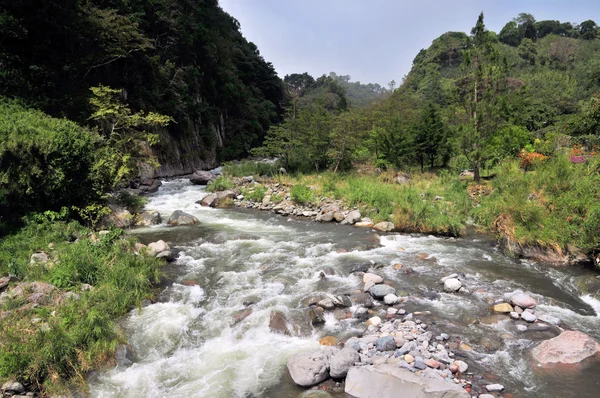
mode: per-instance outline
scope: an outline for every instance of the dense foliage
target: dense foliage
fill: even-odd
[[[43,110],[53,116],[66,116],[82,124],[92,112],[88,100],[90,95],[89,88],[104,85],[124,90],[125,96],[134,111],[142,110],[153,111],[172,116],[176,122],[168,126],[175,143],[186,142],[187,156],[206,156],[218,146],[224,159],[242,156],[260,141],[271,123],[277,120],[283,95],[281,83],[272,65],[261,57],[256,46],[242,37],[238,22],[219,7],[217,0],[188,1],[180,0],[135,1],[103,0],[18,0],[4,3],[0,11],[0,85],[3,95],[24,100],[30,106]],[[158,153],[167,152],[169,148],[163,146]]]

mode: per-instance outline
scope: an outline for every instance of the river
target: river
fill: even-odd
[[[540,341],[558,335],[559,329],[517,331],[516,322],[505,316],[492,315],[489,304],[516,289],[523,289],[538,301],[538,310],[560,318],[565,329],[580,330],[600,340],[600,302],[592,294],[580,291],[581,280],[595,280],[591,271],[576,267],[560,268],[505,257],[489,237],[473,234],[463,239],[401,234],[378,234],[368,229],[287,218],[266,212],[204,208],[194,203],[206,194],[203,187],[191,185],[186,179],[164,181],[159,191],[150,195],[146,208],[160,211],[164,224],[132,231],[144,244],[163,238],[179,253],[177,260],[163,268],[166,276],[157,302],[129,313],[121,322],[129,341],[128,359],[132,362],[88,376],[91,397],[297,397],[304,389],[294,386],[284,366],[288,357],[298,351],[319,349],[318,338],[327,335],[345,337],[361,333],[365,324],[351,319],[339,321],[327,314],[325,325],[306,330],[300,338],[271,333],[268,326],[271,310],[281,310],[294,322],[306,321],[306,309],[301,300],[317,292],[351,293],[360,288],[359,278],[348,272],[358,264],[371,264],[404,295],[409,296],[404,307],[409,311],[431,311],[422,318],[433,330],[459,337],[473,348],[464,354],[471,370],[491,381],[503,384],[513,397],[588,397],[600,395],[600,365],[594,364],[569,372],[536,369],[528,356],[528,349]],[[454,272],[463,273],[467,285],[473,293],[468,295],[443,293],[439,279]],[[203,224],[193,227],[166,227],[166,221],[173,210],[182,210],[198,217]],[[232,315],[254,301],[252,314],[238,324],[232,325]],[[403,264],[399,271],[392,265]],[[410,267],[414,272],[404,273]]]

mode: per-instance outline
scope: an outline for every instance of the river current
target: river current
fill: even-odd
[[[127,360],[112,369],[91,374],[88,378],[91,397],[289,397],[296,398],[305,390],[294,385],[285,368],[287,358],[296,352],[319,349],[319,337],[332,334],[341,338],[360,333],[365,324],[354,319],[338,320],[327,314],[325,325],[304,330],[300,338],[272,333],[269,329],[270,311],[281,310],[293,323],[306,324],[306,308],[302,300],[318,292],[351,293],[360,288],[360,278],[349,273],[356,265],[369,264],[394,285],[400,294],[407,297],[406,311],[431,311],[421,319],[431,325],[431,330],[458,336],[472,348],[464,354],[472,372],[504,385],[512,397],[600,397],[600,366],[593,363],[570,372],[537,368],[528,356],[528,350],[540,341],[558,335],[560,329],[517,331],[516,322],[505,316],[491,314],[490,307],[494,301],[517,289],[527,292],[538,301],[537,311],[559,317],[563,328],[584,331],[600,341],[600,302],[593,292],[582,292],[581,282],[596,279],[591,271],[575,267],[563,268],[506,258],[489,237],[474,235],[461,239],[401,234],[380,234],[368,229],[287,218],[267,212],[206,208],[194,203],[206,195],[203,187],[191,185],[187,179],[165,180],[159,191],[150,195],[146,208],[160,211],[164,224],[132,231],[144,244],[163,238],[178,254],[177,261],[164,267],[166,276],[156,303],[132,311],[120,322],[129,340]],[[453,273],[462,273],[472,295],[444,294],[439,279]],[[166,220],[174,210],[182,210],[199,218],[202,224],[194,227],[166,227]],[[252,302],[252,314],[235,325],[231,317]]]

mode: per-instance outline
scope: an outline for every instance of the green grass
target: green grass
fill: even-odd
[[[302,205],[307,204],[313,202],[314,198],[313,194],[307,186],[303,184],[296,184],[291,188],[290,193],[290,198],[296,203]]]
[[[209,183],[206,188],[207,193],[208,192],[217,192],[232,189],[235,187],[235,183],[229,178],[223,176],[219,176],[214,180]]]
[[[19,313],[15,311],[0,321],[0,382],[12,378],[39,385],[45,392],[64,392],[72,383],[85,385],[83,378],[86,372],[99,367],[112,359],[117,345],[125,342],[124,337],[114,320],[123,315],[131,308],[140,305],[142,300],[150,298],[155,294],[153,287],[159,279],[160,261],[145,255],[134,255],[133,250],[134,240],[124,238],[122,230],[111,230],[109,234],[95,242],[88,237],[88,231],[76,223],[47,222],[39,224],[31,223],[22,229],[4,238],[0,243],[0,275],[15,274],[25,281],[42,281],[53,284],[60,289],[53,298],[69,290],[79,295],[81,299],[69,301],[59,306],[55,302]],[[50,262],[45,265],[29,265],[30,254],[42,249],[50,255]],[[21,304],[13,301],[0,306],[0,310],[7,311]],[[92,291],[81,291],[80,286],[84,283],[92,285]],[[38,322],[32,323],[32,318],[39,318]]]
[[[501,233],[525,245],[535,245],[564,250],[571,244],[589,254],[600,247],[600,162],[597,155],[583,164],[572,164],[566,156],[557,156],[540,163],[534,171],[523,172],[516,161],[508,161],[502,164],[496,179],[492,181],[493,191],[491,195],[482,199],[481,206],[474,211],[475,218],[479,222],[491,227],[497,225]]]
[[[242,195],[246,198],[244,199],[249,200],[255,202],[261,202],[266,194],[267,190],[267,188],[262,185],[257,185],[253,188],[246,188],[242,190]]]

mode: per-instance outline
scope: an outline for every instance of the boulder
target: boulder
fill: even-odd
[[[356,227],[360,227],[369,228],[373,227],[374,225],[373,221],[369,218],[363,218],[361,221],[354,224]]]
[[[456,292],[462,287],[462,283],[456,278],[449,278],[444,281],[444,291],[447,292]]]
[[[533,298],[526,294],[522,293],[517,293],[510,298],[509,301],[513,306],[519,306],[519,307],[524,309],[529,308],[531,309],[536,307],[536,302]]]
[[[341,222],[344,221],[345,217],[340,211],[334,211],[332,215],[334,220],[337,222]]]
[[[175,210],[177,211],[173,212],[168,221],[168,225],[173,226],[178,226],[195,225],[201,222],[194,216],[184,212],[180,210]]]
[[[385,221],[384,221],[373,225],[373,229],[384,232],[391,232],[395,229],[395,225],[393,223]]]
[[[358,352],[351,348],[344,348],[333,355],[330,360],[330,376],[333,378],[342,378],[346,376],[348,371],[355,363],[360,361],[360,357]]]
[[[12,380],[3,384],[1,388],[3,394],[12,395],[21,394],[25,392],[25,389],[23,385],[16,381]]]
[[[315,325],[324,324],[325,320],[323,314],[323,309],[321,308],[310,308],[308,312],[308,317],[310,322],[313,326]]]
[[[161,224],[162,220],[160,213],[157,211],[152,210],[148,210],[141,213],[139,215],[136,225],[141,226],[149,226]]]
[[[558,336],[542,342],[532,350],[532,355],[535,360],[542,364],[567,364],[578,363],[585,359],[593,356],[600,352],[600,344],[583,332],[575,331],[564,331]]]
[[[149,244],[148,245],[148,251],[150,255],[155,256],[159,253],[170,250],[170,248],[168,244],[163,240],[158,240],[160,241],[153,242]]]
[[[344,220],[340,223],[349,225],[353,225],[361,220],[361,215],[359,211],[358,210],[354,210],[349,213],[344,219]]]
[[[216,175],[208,171],[203,170],[200,170],[196,171],[191,175],[189,179],[192,184],[197,185],[206,185],[213,180],[216,179]]]
[[[355,293],[350,296],[351,301],[354,305],[368,308],[372,308],[374,305],[372,298],[368,293]]]
[[[242,321],[246,318],[251,315],[253,311],[252,308],[248,308],[234,312],[233,317],[232,315],[233,320],[232,324],[234,325]]]
[[[269,327],[271,332],[280,334],[291,335],[289,330],[286,315],[279,311],[272,311],[270,315]]]
[[[173,252],[170,250],[167,250],[160,252],[154,257],[159,258],[161,258],[167,261],[167,262],[171,262],[174,261],[175,258]]]
[[[333,214],[329,212],[327,213],[325,213],[319,216],[317,216],[317,221],[325,222],[329,222],[333,221]]]
[[[48,254],[44,252],[36,252],[31,255],[30,260],[30,264],[43,264],[48,262],[49,260]]]
[[[530,323],[535,322],[537,318],[534,314],[528,311],[524,311],[521,315],[521,319],[522,319]]]
[[[378,339],[377,339],[376,343],[375,343],[377,351],[388,351],[395,350],[396,348],[396,342],[392,336],[385,336]]]
[[[218,197],[215,193],[207,195],[200,200],[195,202],[198,204],[205,207],[216,207],[218,201]]]
[[[109,205],[110,213],[101,221],[100,225],[106,226],[113,225],[118,228],[127,228],[131,226],[133,216],[126,208],[114,205]]]
[[[427,378],[417,375],[408,370],[387,364],[365,366],[353,367],[350,369],[346,378],[345,389],[346,393],[358,398],[395,398],[401,396],[415,398],[470,398],[470,396],[460,385],[449,383],[439,379]]]
[[[329,375],[329,361],[327,355],[321,352],[315,352],[311,353],[298,353],[289,358],[287,365],[288,370],[294,382],[303,387],[309,387],[319,383],[326,379]]]
[[[390,294],[394,294],[396,293],[396,289],[388,285],[380,284],[378,285],[372,286],[368,291],[374,298],[378,299],[382,299],[386,296]]]

